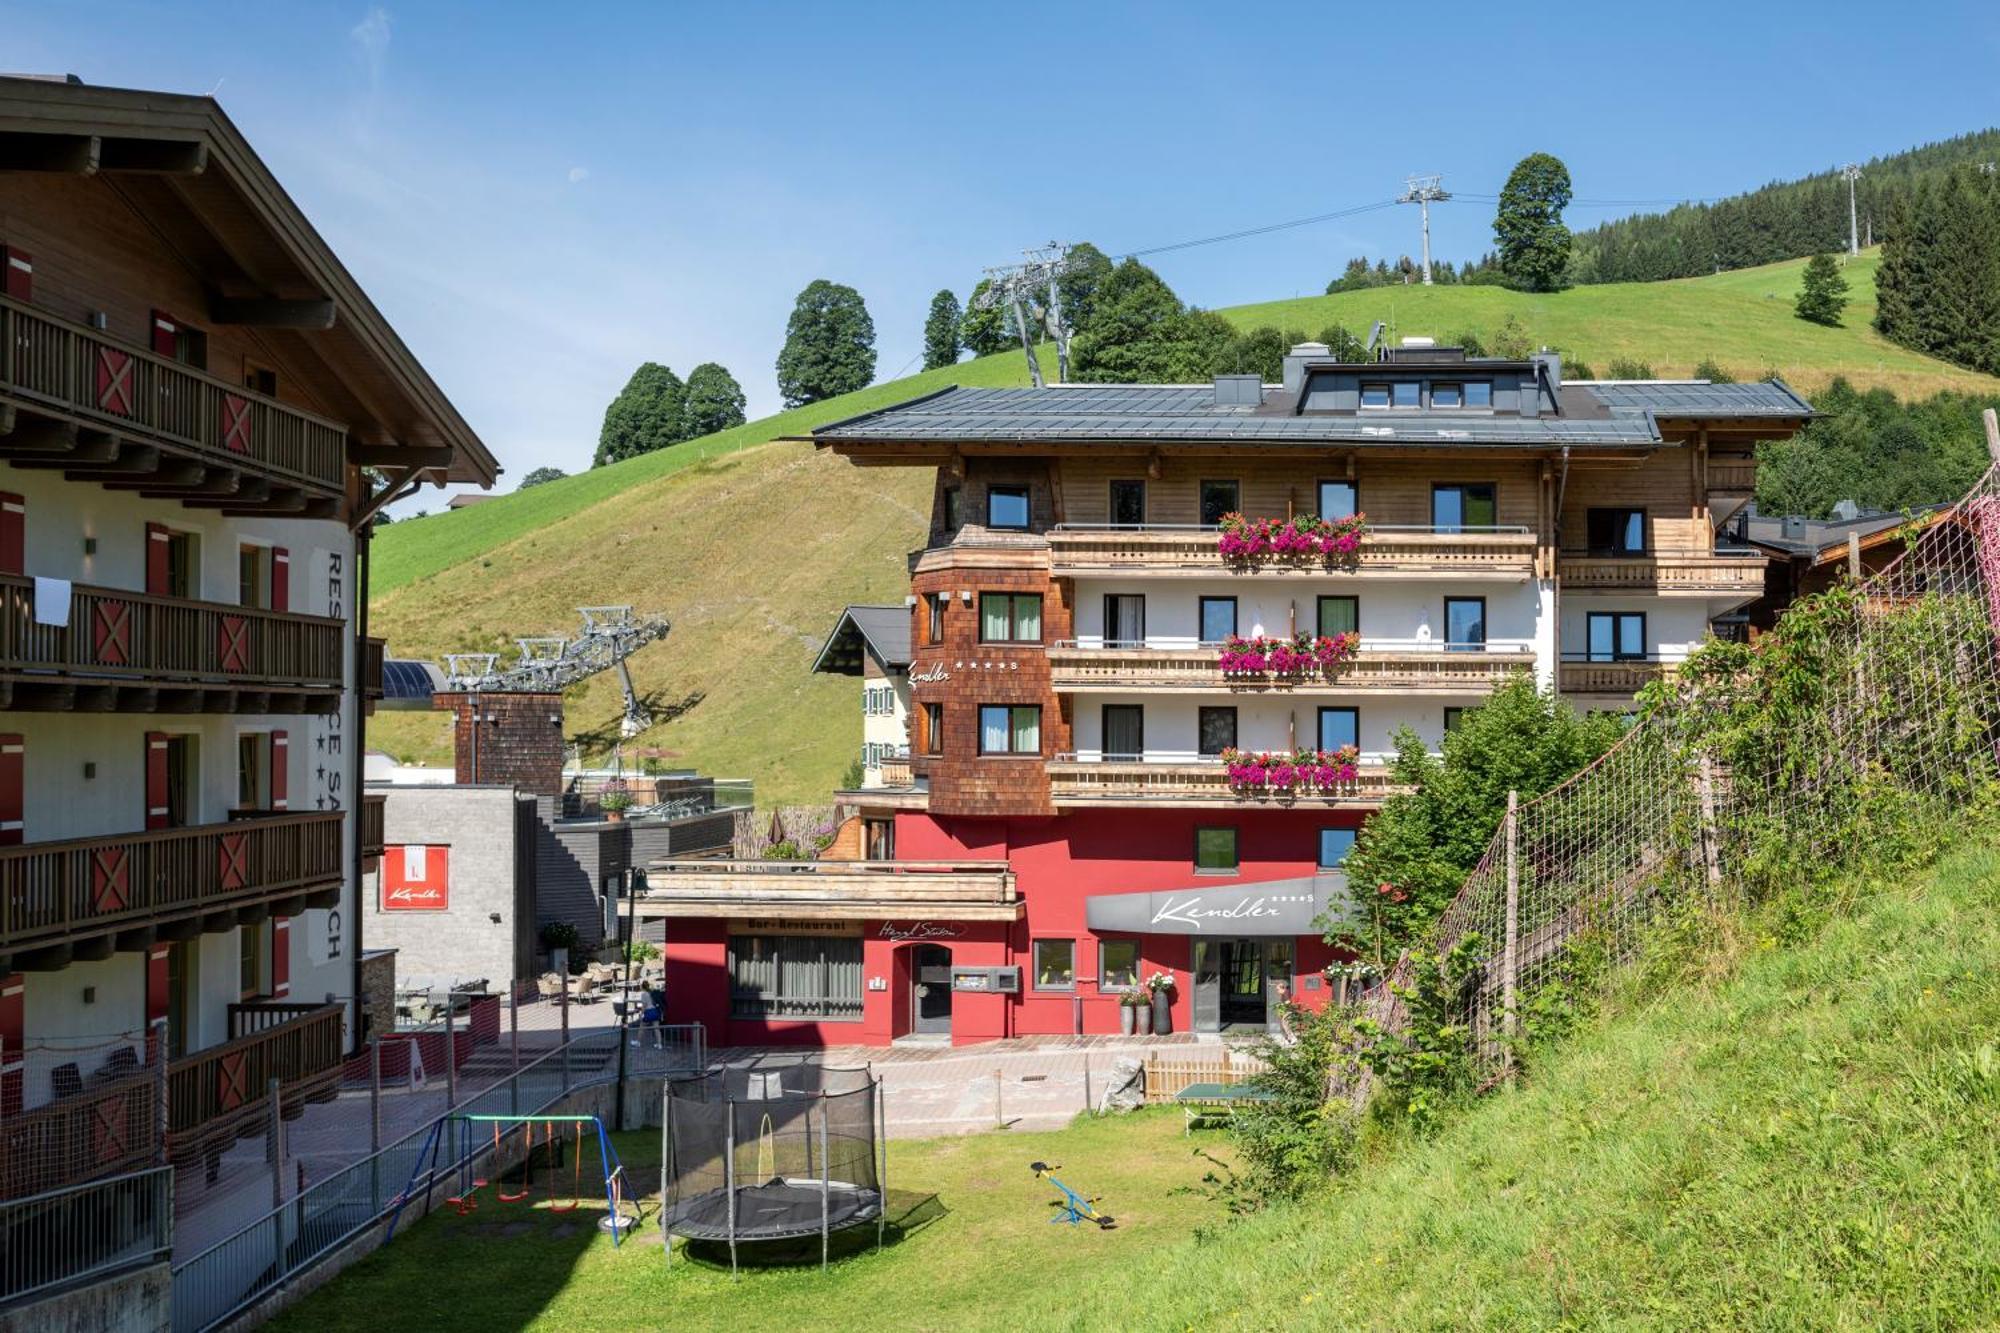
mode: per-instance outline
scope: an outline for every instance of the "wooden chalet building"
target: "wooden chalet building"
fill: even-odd
[[[366,700],[380,673],[380,647],[366,639],[367,532],[378,508],[426,480],[491,484],[496,463],[213,99],[0,77],[0,768],[0,1197],[16,1197],[154,1160],[161,1126],[182,1165],[261,1124],[269,1079],[293,1102],[334,1092],[343,1055],[362,1041],[360,874],[381,845],[380,805],[360,801]]]
[[[706,1021],[716,1041],[881,1042],[928,1031],[962,1042],[1021,1034],[1117,1031],[1119,997],[1157,971],[1173,976],[1173,1022],[1200,1030],[1265,1025],[1280,994],[1318,1003],[1335,988],[1317,917],[1349,906],[1341,862],[1359,826],[1389,793],[1393,736],[1405,726],[1435,746],[1457,715],[1517,671],[1585,708],[1618,709],[1764,588],[1765,554],[1717,543],[1718,528],[1752,496],[1755,442],[1793,434],[1811,410],[1782,383],[1564,382],[1559,358],[1473,359],[1452,348],[1406,346],[1354,365],[1307,343],[1287,358],[1281,385],[1230,375],[1204,385],[953,389],[816,430],[813,442],[860,465],[936,469],[928,541],[910,557],[910,780],[849,793],[888,858],[843,864],[665,865],[652,872],[649,910],[667,918],[668,997],[676,1019]],[[1313,552],[1225,553],[1225,523],[1323,517]],[[1233,635],[1253,653],[1339,640],[1339,661],[1302,670],[1222,668]],[[1301,751],[1314,771],[1304,782],[1255,756]],[[1360,513],[1367,526],[1352,552],[1322,550]]]

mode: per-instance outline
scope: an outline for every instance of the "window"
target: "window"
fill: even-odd
[[[246,607],[269,609],[271,605],[270,591],[271,553],[268,547],[246,544],[239,547],[239,604]]]
[[[1337,751],[1350,746],[1358,748],[1358,708],[1342,707],[1320,707],[1318,715],[1318,748],[1324,751]]]
[[[1136,761],[1144,758],[1143,705],[1105,705],[1102,710],[1103,740],[1103,756],[1105,760]]]
[[[869,819],[864,821],[867,858],[871,860],[893,861],[895,854],[894,819]]]
[[[1029,487],[1018,485],[994,485],[987,488],[987,526],[997,529],[1026,530],[1030,523]]]
[[[1235,872],[1239,866],[1236,829],[1232,827],[1197,827],[1195,831],[1194,856],[1194,868],[1198,871]]]
[[[182,733],[168,735],[166,765],[167,787],[167,826],[175,828],[190,827],[197,821],[198,768],[196,750],[198,739],[195,735]]]
[[[955,533],[962,523],[962,491],[956,487],[948,487],[942,491],[942,518],[944,530],[948,533]]]
[[[1457,729],[1461,724],[1465,714],[1468,710],[1462,706],[1448,706],[1443,709],[1443,716],[1444,732],[1448,735]]]
[[[981,705],[980,710],[980,754],[985,755],[1041,755],[1040,725],[1041,708],[1037,706]]]
[[[1237,632],[1237,599],[1233,597],[1204,597],[1199,598],[1199,625],[1201,640],[1204,644],[1221,644]]]
[[[1198,738],[1199,754],[1208,757],[1220,756],[1224,751],[1237,746],[1237,709],[1233,706],[1203,706],[1198,709]]]
[[[1492,385],[1490,381],[1470,381],[1462,384],[1463,396],[1463,406],[1469,408],[1490,409],[1492,405]]]
[[[941,755],[944,751],[944,705],[940,702],[928,702],[924,704],[926,753],[933,755]]]
[[[265,925],[239,925],[239,984],[240,998],[247,999],[264,994],[263,965]]]
[[[1224,515],[1240,511],[1240,484],[1235,481],[1204,480],[1199,483],[1199,522],[1204,527],[1218,527]]]
[[[243,379],[244,387],[267,397],[276,397],[278,392],[278,377],[275,371],[267,367],[250,362],[246,358]]]
[[[1469,528],[1474,530],[1491,529],[1497,524],[1496,487],[1490,483],[1478,484],[1443,484],[1433,486],[1433,528],[1440,532],[1455,533]]]
[[[1042,600],[1039,594],[982,593],[980,599],[980,639],[981,643],[1039,642],[1041,638],[1041,616]]]
[[[1390,405],[1391,387],[1385,383],[1363,383],[1360,388],[1360,406],[1364,409],[1387,409]]]
[[[1138,526],[1146,523],[1146,493],[1145,482],[1140,480],[1115,480],[1109,483],[1109,502],[1110,522],[1116,526]]]
[[[1032,951],[1034,990],[1073,990],[1075,985],[1074,968],[1075,943],[1068,939],[1038,939],[1033,942]]]
[[[1141,594],[1107,594],[1104,598],[1104,646],[1108,648],[1129,647],[1144,647],[1146,638],[1145,617],[1145,597]]]
[[[1483,651],[1486,643],[1485,598],[1445,598],[1444,611],[1447,651]]]
[[[1646,510],[1632,508],[1592,508],[1587,511],[1587,545],[1591,554],[1618,555],[1642,554],[1646,549]]]
[[[168,530],[166,537],[166,584],[164,595],[182,598],[198,597],[200,589],[197,538],[195,534]]]
[[[1587,639],[1589,660],[1598,662],[1643,660],[1647,657],[1645,615],[1638,612],[1592,612],[1587,615]]]
[[[1349,517],[1358,512],[1358,495],[1355,483],[1348,481],[1323,481],[1318,482],[1318,517],[1336,519]]]
[[[1399,381],[1392,384],[1391,389],[1393,405],[1399,409],[1418,409],[1421,405],[1421,383],[1417,381]]]
[[[1330,595],[1318,597],[1317,622],[1317,633],[1323,637],[1358,632],[1358,597],[1350,595]]]
[[[245,732],[238,735],[238,757],[239,779],[236,806],[239,810],[260,810],[267,807],[270,788],[268,760],[271,748],[269,735],[261,732]]]
[[[729,938],[729,961],[732,1016],[740,1019],[809,1018],[838,1021],[858,1021],[862,1015],[863,970],[861,938],[855,937],[744,935]]]
[[[1099,942],[1099,987],[1105,990],[1135,990],[1139,983],[1139,946],[1137,940],[1104,940]]]
[[[934,645],[942,643],[944,636],[944,612],[947,594],[934,593],[926,595],[926,643]]]
[[[1341,865],[1355,844],[1356,832],[1349,828],[1324,828],[1319,831],[1318,854],[1317,866],[1322,869],[1333,869]]]
[[[1456,383],[1434,383],[1431,387],[1431,406],[1435,409],[1455,409],[1463,406],[1463,395],[1462,386]]]

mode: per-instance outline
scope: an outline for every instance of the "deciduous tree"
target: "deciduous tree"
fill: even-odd
[[[1561,218],[1572,197],[1571,179],[1565,164],[1550,154],[1536,153],[1520,160],[1501,191],[1494,227],[1500,261],[1511,282],[1528,290],[1549,291],[1561,287],[1570,252],[1571,234]]]
[[[787,325],[787,338],[777,360],[777,379],[781,396],[787,407],[802,406],[866,387],[873,379],[876,363],[874,324],[859,293],[852,287],[820,279],[809,284],[798,297]]]
[[[744,424],[746,399],[739,384],[725,367],[712,361],[696,366],[690,373],[685,387],[684,414],[685,439],[693,439]]]
[[[606,410],[592,467],[600,466],[662,449],[683,439],[684,384],[669,367],[646,361],[634,373]]]

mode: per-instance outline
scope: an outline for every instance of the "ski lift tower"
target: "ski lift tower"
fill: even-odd
[[[639,616],[630,606],[580,606],[581,632],[574,637],[518,637],[518,658],[503,667],[498,653],[446,653],[444,660],[447,689],[468,693],[495,692],[560,694],[568,687],[609,669],[618,671],[624,696],[624,714],[620,724],[621,735],[630,738],[652,725],[653,718],[635,691],[626,660],[642,647],[667,635],[671,624],[662,616]]]

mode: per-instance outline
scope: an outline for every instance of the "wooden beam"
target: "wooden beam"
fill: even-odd
[[[238,488],[228,495],[219,497],[190,497],[183,500],[184,505],[191,508],[258,507],[272,495],[273,487],[269,481],[260,477],[240,478]]]
[[[260,298],[235,298],[212,294],[209,300],[209,320],[211,324],[317,331],[327,330],[335,325],[337,314],[336,302],[328,298],[296,299]]]
[[[0,134],[0,171],[42,172],[91,175],[99,169],[101,142],[97,136],[9,132]]]
[[[76,447],[79,431],[78,426],[72,422],[36,417],[23,419],[15,418],[4,433],[0,433],[0,448],[23,451],[67,451]]]
[[[21,454],[14,454],[5,440],[0,440],[0,454],[9,455],[16,466],[27,468],[60,469],[112,464],[119,455],[119,440],[115,436],[101,432],[80,432],[73,447],[59,454],[52,449],[33,447]]]
[[[402,468],[421,471],[433,468],[448,467],[452,460],[453,450],[448,446],[371,445],[350,440],[347,450],[348,462],[356,466],[386,468]]]
[[[114,457],[102,463],[94,463],[87,466],[66,468],[64,474],[67,480],[84,481],[157,474],[161,469],[161,452],[157,446],[121,442]]]
[[[101,140],[97,169],[104,172],[117,172],[192,175],[204,172],[209,161],[206,142],[195,140],[107,137]]]
[[[12,403],[0,403],[0,437],[12,433],[15,429],[17,417],[16,409]]]

